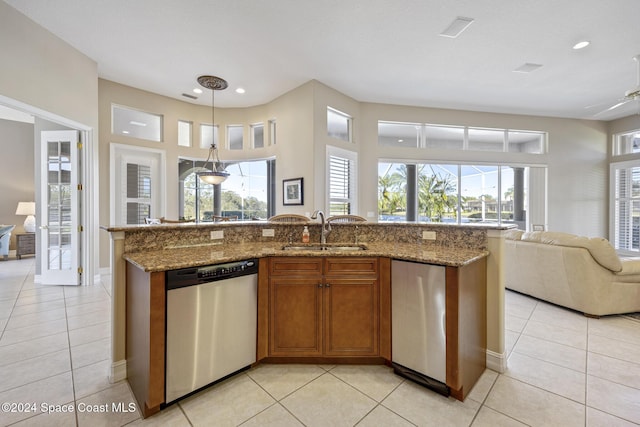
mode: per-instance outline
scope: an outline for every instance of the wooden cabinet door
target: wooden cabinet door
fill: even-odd
[[[324,292],[324,337],[325,343],[324,354],[328,356],[377,356],[379,352],[379,288],[377,279],[373,278],[326,278]]]
[[[320,356],[322,352],[322,295],[323,291],[321,278],[279,277],[272,276],[270,282],[270,356]]]

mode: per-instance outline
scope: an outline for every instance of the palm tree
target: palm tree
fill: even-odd
[[[441,221],[445,213],[454,211],[458,203],[455,186],[449,177],[443,177],[431,170],[431,174],[420,174],[418,180],[418,201],[419,211],[432,220],[437,221]]]

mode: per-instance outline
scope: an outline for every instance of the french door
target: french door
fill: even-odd
[[[81,273],[79,263],[79,231],[80,227],[79,216],[79,195],[78,177],[80,172],[78,159],[79,143],[79,131],[42,131],[41,136],[41,173],[39,221],[40,229],[41,283],[47,285],[79,285],[81,281]]]

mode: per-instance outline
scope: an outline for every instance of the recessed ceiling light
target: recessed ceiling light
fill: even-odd
[[[513,70],[514,72],[525,73],[529,73],[534,71],[542,67],[542,64],[529,63],[526,63]]]
[[[582,49],[588,46],[591,43],[588,41],[581,41],[577,43],[573,46],[574,51],[575,50],[577,50]]]
[[[146,123],[135,121],[130,121],[129,123],[132,125],[143,127],[146,127],[147,125]]]
[[[439,35],[445,37],[454,38],[458,37],[475,19],[463,17],[458,17]]]
[[[123,130],[122,133],[125,134],[129,134],[129,131],[125,130]]]
[[[244,94],[246,92],[244,88],[240,87],[239,87],[234,91],[239,94]]]
[[[201,94],[203,93],[203,90],[199,88],[194,88],[193,91],[194,93]]]

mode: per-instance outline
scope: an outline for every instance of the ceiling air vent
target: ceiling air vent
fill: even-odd
[[[463,17],[458,17],[439,35],[445,37],[454,38],[458,37],[475,19]]]
[[[184,93],[182,93],[182,96],[192,99],[196,100],[197,99],[199,98],[195,96],[190,94]]]
[[[526,63],[513,70],[514,72],[525,73],[529,73],[534,71],[542,67],[542,64],[528,63]]]

